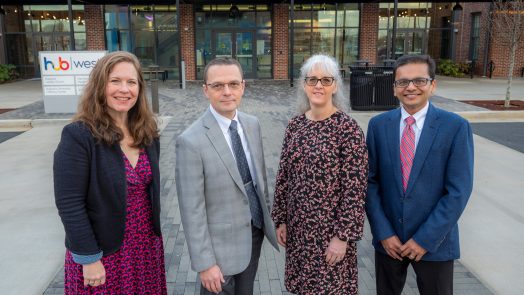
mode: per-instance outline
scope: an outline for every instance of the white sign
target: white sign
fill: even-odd
[[[43,76],[42,79],[42,83],[49,86],[54,85],[74,85],[75,81],[74,82],[75,78],[74,76]]]
[[[39,52],[40,58],[40,68],[42,76],[53,75],[88,75],[94,67],[99,59],[105,55],[106,51],[53,51],[51,52]]]
[[[76,96],[77,94],[75,90],[75,86],[46,86],[44,89],[44,95],[47,96]]]
[[[46,113],[52,113],[61,112],[72,113],[76,112],[79,98],[83,89],[89,78],[90,73],[100,58],[108,53],[105,51],[51,51],[49,52],[39,52],[39,59],[44,97],[44,105]]]

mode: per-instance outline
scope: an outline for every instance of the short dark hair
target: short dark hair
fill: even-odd
[[[397,59],[394,65],[393,74],[394,77],[396,77],[396,72],[399,67],[409,64],[427,64],[430,78],[434,79],[436,74],[435,73],[436,68],[435,61],[428,55],[403,55]]]
[[[233,65],[237,66],[240,72],[242,80],[243,80],[243,73],[242,68],[240,64],[236,59],[228,57],[220,57],[212,60],[207,64],[204,70],[203,77],[204,83],[206,83],[207,79],[207,74],[210,67],[218,65]]]

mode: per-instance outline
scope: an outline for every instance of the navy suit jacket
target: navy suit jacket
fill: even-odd
[[[378,252],[386,253],[380,241],[395,235],[404,243],[412,238],[422,247],[428,251],[421,259],[428,261],[444,261],[456,259],[460,257],[458,227],[457,222],[466,205],[472,190],[474,153],[472,133],[469,123],[458,115],[437,108],[430,104],[416,150],[415,156],[406,192],[404,192],[401,181],[400,144],[400,126],[401,112],[400,108],[379,115],[371,119],[368,127],[367,142],[369,154],[369,178],[366,211],[373,235],[373,245]]]

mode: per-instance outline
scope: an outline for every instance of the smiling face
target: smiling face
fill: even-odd
[[[315,86],[310,86],[303,82],[304,90],[308,98],[311,108],[323,108],[332,106],[332,100],[333,94],[335,94],[337,90],[336,80],[329,86],[324,86],[319,80]],[[332,75],[322,70],[317,67],[313,67],[313,68],[307,75],[307,77],[314,77],[318,79],[325,77],[332,77]]]
[[[419,111],[426,106],[436,87],[436,83],[435,80],[429,82],[424,86],[416,86],[411,82],[406,88],[398,87],[394,87],[394,94],[400,101],[407,112],[412,115]],[[396,70],[395,80],[407,79],[410,80],[418,78],[430,78],[428,65],[424,63],[411,63],[398,67]]]
[[[233,120],[237,109],[241,102],[244,91],[244,85],[241,73],[239,69],[236,65],[214,65],[208,68],[206,82],[203,86],[204,93],[209,100],[214,110],[223,116]],[[227,83],[241,83],[237,89],[232,89]],[[217,89],[210,85],[218,85],[220,84],[225,84],[222,89]]]
[[[113,118],[127,115],[128,111],[136,104],[139,92],[138,74],[133,64],[128,62],[120,62],[114,66],[109,75],[105,91],[109,115],[110,114]]]

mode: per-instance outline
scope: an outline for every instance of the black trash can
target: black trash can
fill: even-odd
[[[393,74],[393,68],[390,66],[352,66],[350,69],[350,105],[352,110],[388,110],[396,108],[399,106],[399,102],[393,93],[393,83],[394,79]]]

